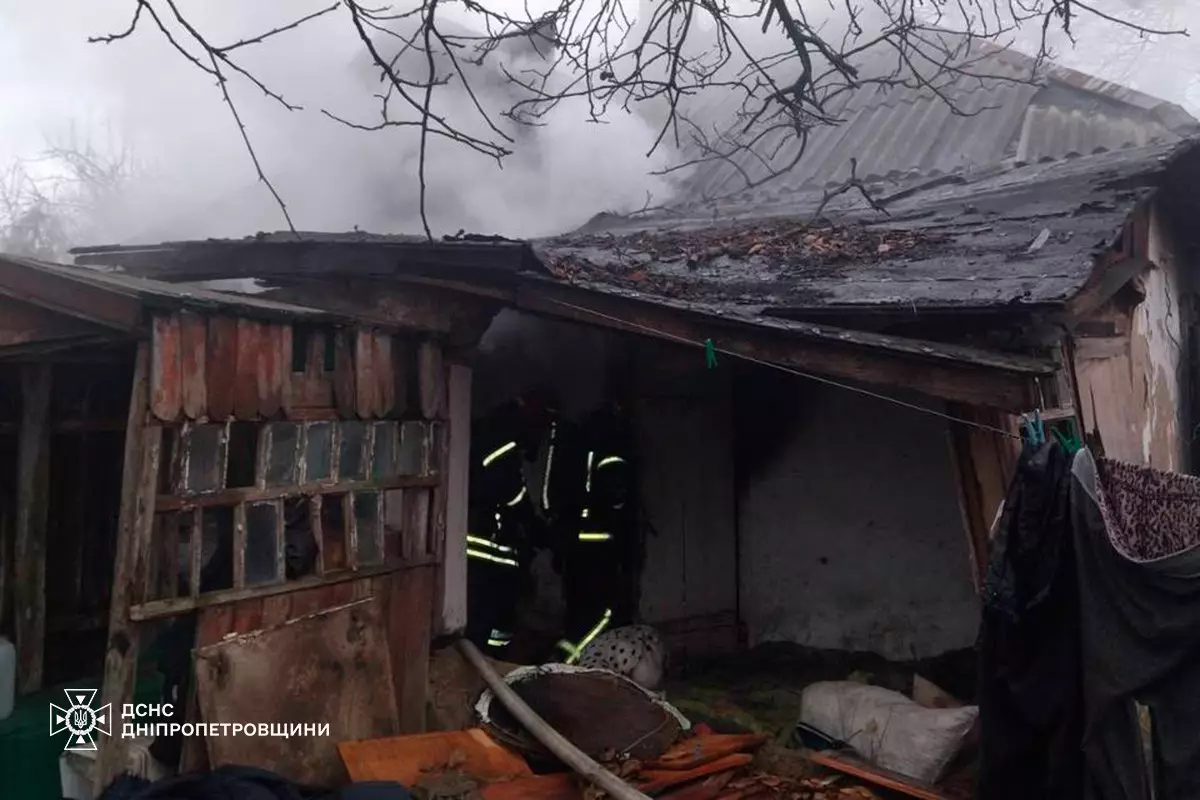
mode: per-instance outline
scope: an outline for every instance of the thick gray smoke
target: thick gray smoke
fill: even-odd
[[[78,128],[104,124],[119,132],[144,165],[119,202],[104,210],[104,238],[123,241],[241,235],[286,227],[278,207],[256,178],[252,164],[214,81],[183,59],[148,25],[126,41],[105,45],[87,44],[86,37],[126,28],[133,3],[128,0],[68,0],[50,13],[40,0],[7,0],[0,9],[0,88],[5,108],[0,129],[0,155],[28,154],[73,124]],[[362,65],[363,48],[343,10],[243,52],[246,66],[303,111],[289,112],[237,76],[230,79],[231,90],[267,175],[281,192],[299,229],[419,232],[416,128],[371,133],[351,130],[321,115],[321,108],[367,125],[377,121],[377,77]],[[430,217],[435,233],[467,231],[530,236],[558,232],[579,225],[600,211],[638,209],[650,195],[660,203],[670,191],[666,182],[649,174],[670,159],[666,150],[647,159],[655,133],[637,115],[615,114],[604,125],[587,122],[585,101],[566,102],[536,130],[525,130],[501,170],[493,159],[444,140],[431,140],[427,177]],[[289,21],[306,10],[291,0],[185,0],[178,5],[217,43],[232,42]],[[439,87],[435,108],[469,132],[484,135],[487,125],[460,89]],[[494,113],[512,102],[476,69],[482,102]],[[507,54],[509,69],[520,68],[519,55]]]

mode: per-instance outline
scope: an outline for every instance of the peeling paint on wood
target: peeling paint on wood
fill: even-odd
[[[341,416],[346,419],[354,417],[356,409],[355,388],[355,372],[353,354],[352,332],[344,329],[336,331],[334,350],[335,357],[334,380],[334,401]]]
[[[420,344],[418,352],[418,382],[422,417],[428,419],[443,418],[445,414],[446,390],[446,374],[440,345],[434,341],[426,340]]]
[[[205,372],[208,416],[214,420],[221,421],[233,417],[235,409],[235,388],[237,384],[237,320],[227,317],[215,317],[208,320],[208,330]]]
[[[376,365],[377,359],[374,333],[367,329],[358,329],[355,334],[355,345],[354,358],[356,399],[355,406],[358,417],[362,419],[372,419],[377,415],[380,405]]]
[[[378,389],[378,402],[377,413],[380,418],[391,416],[396,405],[396,385],[395,366],[392,352],[393,337],[386,333],[376,331],[375,338],[376,374]]]
[[[258,379],[264,326],[260,323],[240,317],[237,321],[236,357],[236,381],[234,389],[234,414],[239,419],[254,419],[258,416],[259,400]]]
[[[181,352],[180,356],[182,401],[184,415],[189,419],[199,419],[207,415],[206,369],[207,365],[207,326],[205,318],[194,313],[182,312],[179,315],[181,340]]]
[[[164,421],[175,421],[179,417],[182,407],[181,329],[179,316],[154,316],[153,325],[153,367],[151,377],[151,408],[154,415]]]
[[[261,326],[260,333],[261,338],[258,348],[258,370],[257,375],[258,415],[266,419],[274,418],[283,407],[282,392],[282,371],[290,369],[290,363],[284,366],[281,362],[283,351],[281,325],[270,324]]]

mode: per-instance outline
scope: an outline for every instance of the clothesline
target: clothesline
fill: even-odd
[[[1020,435],[1001,428],[966,419],[944,412],[867,389],[850,385],[825,377],[715,346],[711,340],[697,341],[625,319],[559,300],[549,300],[553,304],[628,327],[640,330],[656,337],[722,354],[803,378],[822,384],[870,397],[901,407],[981,430],[1015,439],[1021,439]]]

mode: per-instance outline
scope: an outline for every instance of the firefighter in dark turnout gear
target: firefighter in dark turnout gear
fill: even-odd
[[[496,409],[473,424],[467,549],[468,563],[468,617],[466,637],[487,653],[501,658],[512,639],[518,602],[537,522],[525,476],[525,462],[536,450],[540,430],[544,425],[544,410],[532,397],[523,397]]]
[[[582,440],[583,498],[567,549],[565,584],[567,611],[567,635],[560,645],[568,663],[576,661],[586,645],[606,630],[627,623],[630,615],[624,603],[629,594],[624,584],[634,538],[635,510],[632,466],[630,462],[633,434],[627,418],[617,404],[607,404],[584,422]]]

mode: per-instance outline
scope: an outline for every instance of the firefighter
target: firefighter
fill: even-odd
[[[535,453],[545,421],[541,403],[531,396],[523,396],[492,411],[473,425],[467,549],[468,563],[468,609],[467,638],[491,655],[502,658],[512,639],[517,607],[537,522],[525,476],[525,462]]]
[[[632,431],[619,404],[609,403],[592,415],[584,424],[582,440],[582,501],[567,547],[565,585],[567,612],[567,635],[559,645],[568,663],[575,663],[585,646],[606,630],[626,623],[630,615],[625,603],[630,594],[625,583],[629,576],[625,567],[631,562],[631,547],[635,546],[632,466],[629,459],[632,448]]]

